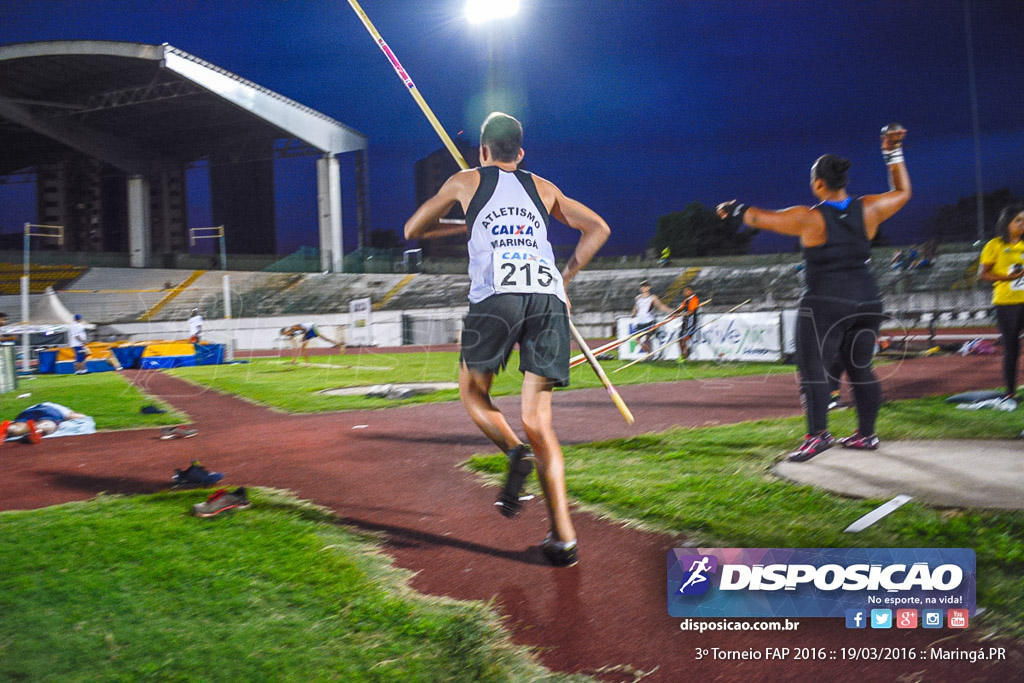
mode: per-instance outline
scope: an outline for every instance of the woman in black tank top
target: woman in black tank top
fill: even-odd
[[[787,456],[793,461],[806,461],[834,445],[836,441],[828,430],[827,413],[830,396],[828,365],[838,356],[850,378],[858,414],[858,431],[838,441],[843,447],[874,450],[879,443],[874,427],[881,399],[880,385],[870,367],[882,314],[881,298],[868,266],[871,240],[876,236],[879,225],[902,208],[911,196],[911,185],[903,157],[902,144],[906,130],[894,123],[882,129],[882,154],[888,170],[891,191],[854,199],[846,191],[849,160],[825,154],[811,168],[811,191],[820,202],[813,207],[797,206],[778,211],[753,208],[735,200],[718,205],[719,217],[741,221],[750,226],[800,238],[804,256],[805,289],[801,300],[796,333],[797,359],[809,430],[801,445]]]

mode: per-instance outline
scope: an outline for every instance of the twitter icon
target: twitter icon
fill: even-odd
[[[892,629],[892,611],[888,609],[871,609],[871,627],[877,629]]]

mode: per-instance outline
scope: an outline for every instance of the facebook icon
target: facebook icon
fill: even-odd
[[[862,609],[846,609],[846,627],[860,629],[866,628],[867,624],[866,610]]]

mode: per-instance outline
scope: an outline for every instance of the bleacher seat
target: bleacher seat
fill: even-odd
[[[57,289],[64,288],[88,271],[88,267],[65,264],[30,264],[29,275],[29,294],[42,294],[48,286]],[[23,265],[10,263],[0,263],[0,295],[20,295],[21,290],[20,279],[24,274]]]

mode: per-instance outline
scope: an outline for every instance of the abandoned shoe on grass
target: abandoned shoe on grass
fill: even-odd
[[[189,467],[184,470],[180,470],[176,469],[171,481],[177,486],[206,486],[214,484],[220,481],[224,477],[223,473],[217,472],[210,472],[196,460],[191,463]]]
[[[247,499],[245,487],[240,487],[232,491],[221,489],[210,496],[205,502],[196,504],[192,508],[192,514],[197,517],[206,518],[213,517],[231,510],[250,508],[251,502]]]

